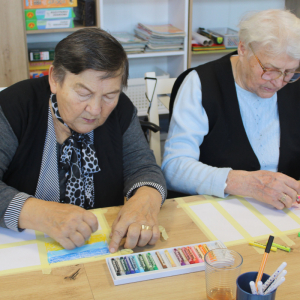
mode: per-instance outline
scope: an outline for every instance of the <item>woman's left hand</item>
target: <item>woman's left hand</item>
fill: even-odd
[[[148,244],[153,246],[159,238],[160,234],[158,226],[158,214],[160,210],[162,199],[161,194],[155,189],[147,186],[143,186],[138,189],[135,194],[124,204],[112,226],[111,239],[109,246],[110,253],[116,252],[121,242],[122,238],[126,236],[126,241],[123,247],[131,249],[137,246],[143,247]]]

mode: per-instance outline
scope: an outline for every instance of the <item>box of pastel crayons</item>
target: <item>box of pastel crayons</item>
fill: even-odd
[[[171,276],[201,271],[204,271],[204,256],[208,251],[219,248],[227,248],[221,241],[210,241],[210,242],[187,245],[164,249],[160,249],[146,252],[134,253],[128,255],[105,258],[115,286],[116,285],[125,284],[135,282]],[[209,253],[213,256],[215,254]]]

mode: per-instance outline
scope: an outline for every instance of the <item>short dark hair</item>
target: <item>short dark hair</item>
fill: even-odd
[[[74,74],[78,74],[86,70],[91,69],[98,71],[102,71],[106,72],[105,76],[100,79],[113,78],[122,75],[122,87],[127,87],[127,84],[129,69],[127,56],[121,44],[111,35],[105,31],[98,28],[85,28],[76,31],[59,42],[55,49],[55,56],[53,64],[54,68],[53,70],[55,79],[60,83],[63,83],[67,71],[68,71]]]

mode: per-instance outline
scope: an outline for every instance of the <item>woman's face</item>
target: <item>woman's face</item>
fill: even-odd
[[[53,68],[51,67],[49,74],[49,80],[51,92],[55,94],[57,99],[59,113],[64,121],[70,128],[79,133],[87,133],[104,124],[104,123],[117,104],[121,90],[121,75],[114,78],[101,79],[106,73],[89,69],[77,75],[67,72],[62,84],[56,82],[53,76]]]
[[[244,45],[240,42],[238,50],[239,55],[240,71],[237,76],[239,77],[240,82],[236,82],[239,84],[245,89],[257,95],[262,98],[268,98],[272,97],[275,93],[287,84],[287,83],[283,81],[283,75],[274,80],[265,80],[261,78],[263,70],[258,61],[254,55],[248,57],[248,53],[251,52],[251,49],[245,49]],[[277,70],[284,72],[287,71],[295,71],[299,66],[299,60],[294,59],[286,54],[282,54],[275,57],[270,57],[264,54],[263,50],[258,51],[254,53],[260,61],[262,65],[266,68]],[[239,70],[239,67],[236,68]]]

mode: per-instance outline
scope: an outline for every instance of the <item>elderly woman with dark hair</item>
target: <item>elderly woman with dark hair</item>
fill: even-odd
[[[228,194],[249,196],[280,209],[290,207],[300,193],[300,151],[300,85],[298,68],[300,59],[300,20],[290,12],[283,10],[268,10],[247,15],[240,23],[238,52],[230,54],[220,59],[187,71],[178,78],[172,93],[175,102],[167,140],[162,167],[169,189],[189,194],[206,194],[224,197]]]
[[[70,35],[59,43],[55,50],[55,60],[49,70],[49,77],[27,80],[15,84],[0,92],[0,226],[15,230],[30,229],[42,231],[58,241],[63,247],[70,249],[82,245],[97,228],[98,224],[96,216],[87,209],[124,204],[124,196],[128,198],[113,225],[110,246],[110,251],[115,253],[122,238],[127,235],[125,247],[131,248],[155,243],[159,236],[157,215],[166,196],[166,190],[164,178],[142,133],[137,116],[137,110],[121,90],[127,85],[128,71],[128,63],[126,55],[122,47],[111,35],[100,29],[82,29]]]

